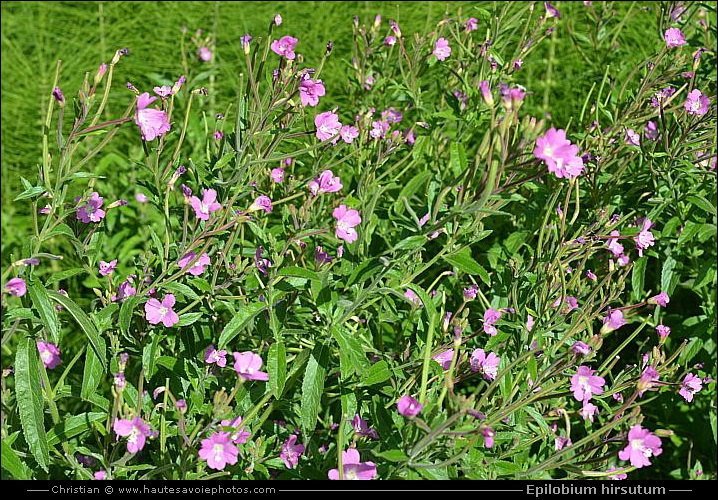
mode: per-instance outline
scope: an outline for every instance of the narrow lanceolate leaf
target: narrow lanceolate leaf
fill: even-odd
[[[83,373],[83,379],[81,389],[81,398],[88,401],[95,393],[97,388],[101,382],[105,375],[105,370],[93,348],[87,348],[85,356],[85,363]],[[106,348],[104,340],[100,337],[101,349],[105,352]]]
[[[47,290],[39,283],[33,282],[28,285],[27,290],[32,301],[34,307],[38,312],[51,338],[51,341],[55,344],[59,344],[59,322],[56,313],[56,311],[51,302]]]
[[[1,462],[2,468],[9,472],[15,479],[20,479],[22,480],[31,478],[31,474],[27,467],[18,457],[17,453],[13,450],[11,446],[4,441],[0,442],[1,448]]]
[[[106,414],[99,412],[89,412],[73,416],[67,417],[64,421],[59,423],[47,432],[47,439],[48,445],[53,446],[65,441],[88,430],[93,422],[101,421],[106,418]]]
[[[97,358],[102,367],[103,371],[107,371],[106,352],[106,346],[95,326],[90,319],[78,305],[68,297],[53,291],[48,291],[49,296],[65,308],[72,315],[88,338],[91,346],[97,356]]]
[[[301,406],[301,426],[305,434],[309,434],[315,428],[320,408],[321,397],[324,390],[324,384],[327,370],[328,358],[328,348],[322,343],[317,343],[312,352],[307,364],[302,385]]]
[[[44,470],[48,472],[49,456],[49,451],[44,424],[43,399],[39,373],[39,360],[36,342],[33,338],[25,337],[18,343],[15,360],[15,382],[16,398],[20,415],[20,419],[26,441],[32,454],[37,462]]]
[[[124,300],[121,307],[119,317],[119,325],[121,333],[125,335],[129,335],[129,330],[134,310],[137,305],[140,301],[140,297],[133,295]]]
[[[266,305],[261,303],[252,303],[244,307],[240,306],[238,313],[234,316],[221,332],[218,344],[218,349],[224,349],[227,345],[239,332],[246,325],[260,312],[266,308]]]
[[[279,399],[281,396],[285,385],[287,372],[286,357],[286,350],[283,341],[280,340],[272,345],[269,350],[268,359],[269,381],[270,389],[275,394],[275,398]]]
[[[646,267],[648,259],[646,258],[636,260],[632,270],[631,282],[632,284],[633,299],[637,302],[642,300]]]

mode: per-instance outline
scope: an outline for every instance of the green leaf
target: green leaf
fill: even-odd
[[[304,268],[296,267],[287,267],[279,270],[278,273],[279,276],[294,277],[303,278],[309,280],[322,282],[321,276],[315,272]]]
[[[694,337],[690,341],[686,347],[681,353],[679,357],[680,364],[684,364],[689,362],[700,352],[703,347],[703,342],[700,338]]]
[[[435,174],[431,171],[423,170],[412,178],[402,189],[398,196],[394,205],[394,211],[399,215],[403,213],[405,209],[402,199],[405,198],[408,200],[416,193],[418,189],[430,179]]]
[[[249,304],[245,307],[241,308],[238,312],[223,329],[220,335],[218,346],[218,350],[223,350],[232,339],[238,334],[240,330],[248,324],[255,316],[266,308],[265,304],[258,302]]]
[[[269,384],[270,389],[274,394],[276,399],[280,399],[285,385],[287,373],[286,356],[286,350],[283,341],[276,342],[270,347],[268,356]]]
[[[190,313],[184,313],[179,317],[179,321],[177,324],[178,327],[189,326],[195,322],[203,316],[203,312],[194,312]]]
[[[160,333],[154,335],[151,343],[144,346],[142,357],[142,363],[146,370],[145,377],[148,383],[156,371],[156,363],[159,357],[159,343],[164,335]]]
[[[46,289],[39,282],[32,282],[28,285],[27,290],[35,308],[38,312],[43,323],[50,335],[52,341],[55,345],[59,343],[59,322],[56,313],[56,311],[51,302]]]
[[[327,369],[329,348],[319,341],[315,346],[307,363],[302,386],[300,414],[301,418],[301,427],[306,435],[310,434],[315,428],[320,408],[321,398],[324,391],[324,385]]]
[[[661,276],[661,290],[665,292],[670,295],[673,293],[673,290],[678,280],[677,276],[674,276],[674,270],[677,264],[676,260],[669,255],[664,262],[662,269]]]
[[[75,236],[73,232],[70,227],[65,224],[61,223],[54,228],[46,234],[46,240],[53,236],[64,235],[74,238]],[[51,282],[48,278],[48,284]],[[52,278],[55,276],[51,277]]]
[[[102,366],[103,371],[107,371],[106,352],[106,346],[99,333],[90,319],[78,305],[68,297],[53,291],[48,291],[49,297],[64,307],[72,315],[88,338],[93,350],[97,356],[98,360]]]
[[[31,478],[31,472],[25,464],[19,459],[17,454],[11,447],[11,446],[4,441],[0,442],[1,448],[1,462],[2,468],[9,472],[14,478],[23,480]]]
[[[394,450],[389,450],[381,452],[374,452],[374,455],[383,459],[390,462],[406,462],[409,458],[403,451],[396,449],[392,449]]]
[[[46,189],[40,186],[35,187],[31,187],[27,189],[17,196],[13,201],[17,201],[37,196],[42,194]]]
[[[342,380],[346,380],[352,373],[356,373],[360,378],[364,375],[369,367],[369,362],[366,356],[365,351],[356,337],[343,328],[335,327],[332,330],[332,335],[339,345],[340,369],[342,376]]]
[[[73,268],[57,273],[55,273],[48,277],[46,282],[46,286],[56,283],[69,278],[86,272],[84,268]]]
[[[716,214],[716,208],[709,200],[704,197],[700,195],[690,195],[685,198],[690,202],[690,203],[704,211],[709,214],[715,216]]]
[[[30,337],[23,337],[18,344],[15,359],[15,385],[16,399],[26,443],[38,464],[47,472],[49,463],[49,447],[47,442],[44,424],[43,399],[40,380],[38,352],[35,339]]]
[[[220,169],[227,165],[235,156],[237,152],[231,152],[226,154],[220,158],[214,166],[214,169]]]
[[[457,267],[458,269],[471,275],[478,275],[481,280],[489,287],[491,284],[489,275],[485,268],[478,263],[469,253],[469,249],[465,249],[464,251],[454,254],[443,256],[444,260],[453,266]]]
[[[119,321],[120,331],[125,335],[129,335],[129,330],[134,310],[141,298],[135,295],[133,295],[124,300],[121,307],[119,317]]]
[[[154,244],[155,248],[155,254],[157,255],[162,266],[164,269],[164,246],[161,240],[155,231],[151,226],[147,226],[150,232],[150,236]]]
[[[405,238],[396,244],[392,251],[409,250],[415,249],[421,247],[428,241],[426,236],[420,235],[416,235]]]
[[[466,154],[464,149],[461,143],[455,141],[450,143],[450,155],[449,168],[453,175],[458,177],[458,176],[467,169],[467,163]]]
[[[362,386],[369,386],[378,384],[384,382],[390,378],[392,374],[386,361],[380,360],[369,368],[366,375],[359,385]]]
[[[179,294],[192,300],[199,300],[200,296],[190,287],[184,284],[176,282],[172,282],[164,285],[162,287],[163,290],[171,291],[171,292]]]
[[[47,433],[47,440],[49,445],[52,446],[62,443],[75,436],[76,436],[89,429],[92,423],[104,420],[108,416],[104,413],[96,412],[89,412],[67,417],[64,421],[57,424]]]
[[[81,389],[81,398],[85,400],[89,400],[91,396],[95,394],[97,388],[105,376],[105,370],[103,365],[95,352],[93,348],[87,348],[85,356],[85,363],[83,371],[83,379]],[[100,347],[104,353],[106,350],[105,341],[100,337]]]
[[[644,282],[645,278],[645,272],[648,260],[647,258],[642,258],[635,261],[632,271],[631,281],[634,300],[636,302],[640,301],[643,295]]]

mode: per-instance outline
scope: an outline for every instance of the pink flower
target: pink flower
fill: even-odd
[[[465,26],[465,31],[468,32],[472,32],[477,30],[478,28],[478,19],[472,17],[467,20]]]
[[[86,204],[78,207],[77,215],[77,219],[86,224],[92,222],[96,223],[101,221],[106,215],[105,211],[101,209],[103,203],[103,199],[97,192],[93,192]]]
[[[405,292],[404,297],[406,298],[416,305],[419,306],[423,305],[422,301],[414,291],[408,288]]]
[[[610,310],[607,315],[603,320],[603,326],[600,333],[608,333],[617,329],[628,323],[624,318],[623,314],[621,310]]]
[[[227,350],[215,350],[214,345],[210,345],[207,349],[205,353],[205,362],[209,364],[216,363],[220,367],[226,367],[226,358]]]
[[[630,460],[631,465],[637,468],[641,468],[645,466],[651,465],[649,458],[653,456],[657,456],[662,453],[661,440],[655,435],[640,425],[635,425],[630,428],[628,435],[628,444],[623,450],[619,451],[618,455],[621,460]]]
[[[284,169],[280,167],[279,167],[272,169],[270,175],[273,181],[278,184],[283,182],[285,173]]]
[[[655,328],[661,340],[663,340],[669,336],[671,331],[670,327],[663,325],[659,325]]]
[[[240,426],[243,420],[241,416],[237,416],[237,417],[231,420],[226,419],[221,421],[221,425],[224,431],[230,433],[230,438],[233,443],[238,444],[242,444],[246,443],[251,435],[251,433],[245,430],[245,428]]]
[[[123,301],[129,297],[136,295],[136,289],[132,285],[132,280],[129,276],[126,281],[125,281],[119,285],[117,295],[113,297],[113,301],[119,300]]]
[[[175,298],[173,294],[167,294],[163,299],[161,303],[156,299],[152,298],[145,305],[146,318],[149,323],[155,325],[161,322],[168,328],[179,322],[179,316],[171,309],[175,304]]]
[[[346,143],[351,144],[359,135],[359,130],[354,126],[349,125],[345,125],[341,127],[340,132],[341,139]]]
[[[201,61],[207,62],[211,60],[212,58],[212,51],[207,47],[202,46],[204,47],[199,48],[198,52],[198,56]]]
[[[282,446],[282,450],[279,457],[284,461],[285,465],[288,469],[292,469],[298,465],[300,456],[304,453],[305,447],[301,444],[296,445],[297,435],[292,434]]]
[[[638,235],[634,237],[636,243],[636,247],[638,250],[639,256],[643,256],[643,250],[649,248],[647,247],[653,246],[655,242],[654,235],[650,231],[651,226],[652,228],[652,223],[650,219],[646,218],[643,222],[642,228]]]
[[[177,264],[181,268],[186,272],[195,276],[199,276],[204,273],[206,266],[210,265],[211,261],[209,256],[206,252],[201,256],[199,258],[192,267],[187,268],[188,264],[197,257],[195,252],[190,252],[180,259]]]
[[[192,196],[190,199],[190,206],[194,209],[196,217],[201,220],[208,220],[210,213],[220,210],[223,206],[221,204],[216,202],[217,192],[213,189],[203,189],[203,199],[201,200],[196,196]]]
[[[116,258],[110,262],[100,261],[99,270],[99,274],[103,276],[107,276],[111,274],[115,269],[118,262]]]
[[[351,422],[355,432],[358,436],[363,437],[367,437],[374,440],[378,440],[379,436],[376,429],[369,427],[367,422],[361,418],[359,414],[355,414]]]
[[[494,102],[489,83],[486,79],[479,82],[479,87],[484,101],[489,107],[493,107]],[[534,152],[535,156],[537,154]],[[537,144],[538,146],[538,141]]]
[[[495,380],[497,375],[500,362],[500,358],[495,353],[491,352],[487,355],[484,350],[479,348],[474,350],[470,359],[470,368],[472,372],[480,372],[486,380]]]
[[[14,296],[21,297],[25,295],[27,290],[27,286],[25,281],[21,278],[17,277],[15,278],[9,279],[4,288],[7,293]]]
[[[347,209],[346,205],[342,204],[333,210],[332,215],[337,221],[335,233],[336,237],[342,239],[348,243],[352,243],[358,239],[357,231],[354,228],[361,223],[362,220],[358,211],[353,209]]]
[[[316,132],[316,136],[321,142],[332,138],[340,132],[342,125],[339,121],[338,115],[331,111],[329,111],[318,114],[315,118],[314,122],[317,129]]]
[[[605,378],[593,374],[597,371],[592,369],[587,366],[582,365],[578,369],[576,374],[571,377],[571,389],[576,400],[581,401],[585,403],[589,401],[593,395],[598,395],[604,392],[603,387],[605,384]]]
[[[422,404],[411,396],[406,395],[401,397],[398,401],[397,406],[398,412],[403,416],[408,418],[412,418],[419,414],[423,408]]]
[[[167,114],[163,111],[153,108],[146,107],[158,98],[150,95],[146,92],[137,97],[137,107],[135,115],[135,122],[140,128],[142,140],[149,141],[161,136],[170,130],[171,126],[168,120]]]
[[[483,328],[486,333],[491,336],[495,336],[498,332],[496,328],[492,325],[501,318],[501,312],[494,309],[490,308],[484,312],[484,323]]]
[[[62,363],[60,357],[61,353],[59,348],[53,344],[48,342],[48,343],[41,341],[36,342],[40,357],[40,358],[47,369],[53,369]]]
[[[617,262],[619,266],[625,266],[630,262],[630,258],[627,255],[623,254],[618,257]]]
[[[584,420],[590,420],[591,423],[593,423],[595,414],[598,413],[598,408],[593,404],[589,402],[584,402],[581,410],[580,411],[581,416]]]
[[[136,193],[135,196],[136,201],[143,204],[148,202],[148,200],[147,196],[142,193]]]
[[[678,28],[670,28],[665,31],[664,35],[664,39],[666,43],[667,47],[678,47],[687,44],[683,32]]]
[[[151,429],[149,425],[144,423],[142,419],[138,416],[133,419],[133,420],[121,419],[115,421],[113,428],[117,436],[127,437],[127,451],[133,454],[143,449],[147,437],[151,435]]]
[[[529,315],[528,314],[526,325],[526,327],[529,332],[532,331],[533,328],[535,323],[535,319],[533,316]]]
[[[385,137],[391,126],[388,121],[382,120],[377,120],[372,122],[372,129],[369,133],[372,138],[376,139],[380,139]]]
[[[589,354],[591,350],[591,347],[585,343],[581,341],[576,341],[571,347],[571,351],[575,354],[585,356]]]
[[[280,26],[281,25],[283,21],[282,17],[279,13],[277,14],[276,14],[274,18],[274,22],[276,26]]]
[[[342,452],[342,460],[343,478],[346,480],[370,480],[375,478],[377,474],[376,467],[374,463],[370,461],[364,462],[360,462],[360,454],[355,448],[351,448]],[[329,480],[339,480],[339,469],[331,469],[328,473]]]
[[[299,88],[300,98],[302,106],[316,106],[319,102],[319,98],[325,95],[325,86],[321,80],[314,80],[307,78],[301,82]]]
[[[198,453],[200,458],[206,461],[209,468],[219,470],[223,470],[227,464],[232,465],[237,463],[238,448],[230,441],[230,434],[227,432],[217,432],[212,434],[209,438],[202,440],[201,444],[202,446]]]
[[[678,393],[688,402],[692,402],[694,393],[699,392],[702,388],[702,379],[699,377],[689,372],[685,377],[681,384],[681,388]]]
[[[474,300],[476,297],[478,293],[478,285],[474,284],[473,284],[467,288],[463,288],[463,294],[466,300]]]
[[[566,138],[565,130],[561,129],[550,128],[544,135],[537,138],[536,143],[536,147],[533,153],[537,158],[544,160],[550,173],[551,171],[558,178],[574,178],[578,176],[583,172],[584,166],[582,158],[578,154],[578,147],[572,144]]]
[[[343,187],[340,177],[335,177],[331,170],[325,170],[314,180],[309,182],[308,187],[311,193],[315,196],[324,193],[340,191]]]
[[[106,478],[106,472],[102,469],[101,469],[96,472],[95,472],[93,476],[95,480],[105,480]]]
[[[267,213],[271,213],[273,208],[272,205],[272,201],[267,195],[261,195],[256,198],[252,204],[248,209],[248,212],[252,212],[260,210],[264,210]]]
[[[270,47],[272,51],[281,56],[285,57],[289,60],[293,60],[295,57],[294,49],[297,43],[298,43],[298,39],[290,36],[284,36],[278,40],[274,40]]]
[[[495,431],[491,427],[483,426],[481,428],[481,433],[484,438],[484,444],[486,448],[492,448],[494,444]]]
[[[450,349],[439,353],[431,358],[438,363],[444,370],[449,370],[454,354],[454,349]]]
[[[618,472],[619,473],[608,476],[610,480],[623,480],[627,479],[627,474]],[[611,466],[610,468],[605,471],[609,472],[620,471],[624,469],[619,469],[614,466]]]
[[[448,58],[451,54],[451,49],[448,42],[445,38],[441,37],[436,41],[434,49],[432,53],[441,61],[443,61]]]
[[[155,86],[154,88],[153,86],[153,91],[160,97],[164,99],[172,95],[173,94],[172,89],[171,87],[167,86]]]
[[[644,136],[648,139],[652,141],[656,141],[659,139],[660,135],[657,125],[654,121],[649,120],[646,125],[644,129]]]
[[[624,247],[618,241],[618,236],[620,236],[620,231],[614,230],[609,234],[614,238],[607,238],[607,247],[612,253],[614,257],[618,257],[622,255],[624,251]]]
[[[392,46],[396,44],[397,40],[395,36],[391,35],[390,35],[386,37],[384,41],[384,44],[388,46]]]
[[[709,98],[702,94],[700,90],[695,89],[689,93],[685,102],[684,107],[688,114],[701,116],[708,112],[710,104]]]
[[[626,128],[625,133],[624,142],[630,145],[635,146],[640,146],[640,135],[632,129]]]
[[[648,365],[642,373],[637,385],[638,393],[639,396],[642,396],[645,391],[651,388],[657,384],[653,383],[659,380],[660,376],[656,369],[655,369],[653,365]],[[646,357],[644,357],[644,362],[646,362]]]
[[[572,444],[570,437],[559,436],[555,436],[555,450],[559,451],[560,450],[567,446],[571,446]]]
[[[237,352],[233,352],[233,356],[235,360],[234,369],[239,376],[247,380],[252,380],[269,381],[269,374],[265,372],[259,371],[263,362],[262,358],[258,355],[250,351],[246,351],[241,353]]]
[[[650,304],[655,304],[661,307],[665,308],[670,301],[669,297],[667,293],[662,290],[658,295],[651,297],[646,302]]]
[[[546,10],[546,17],[548,18],[552,18],[554,17],[560,19],[561,15],[559,11],[553,6],[552,6],[550,2],[544,2],[544,6]]]

